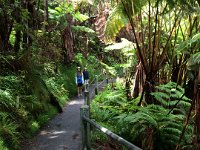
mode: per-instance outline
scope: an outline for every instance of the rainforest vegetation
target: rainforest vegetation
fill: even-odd
[[[64,107],[72,96],[76,95],[76,89],[74,77],[77,66],[87,66],[92,78],[104,72],[106,78],[115,78],[116,82],[107,86],[92,102],[91,106],[92,118],[99,123],[141,148],[149,150],[194,149],[200,149],[200,0],[64,0],[0,0],[0,149],[16,150],[20,149],[23,139],[30,138],[50,119],[58,113],[62,113]],[[113,145],[118,149],[124,149],[100,134],[93,130],[93,147],[99,147],[105,145]]]

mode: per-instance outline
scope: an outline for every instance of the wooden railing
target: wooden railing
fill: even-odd
[[[86,85],[85,87],[85,91],[84,105],[80,108],[81,126],[82,138],[82,142],[81,149],[84,150],[90,150],[91,148],[91,143],[90,139],[91,137],[90,133],[91,131],[90,129],[91,125],[93,126],[108,136],[115,140],[119,143],[123,145],[129,150],[141,150],[140,148],[129,142],[111,131],[103,127],[96,123],[92,120],[90,118],[90,100],[89,89],[89,85]],[[99,93],[98,92],[98,87],[100,84],[104,84],[103,83],[102,81],[99,85],[98,80],[98,79],[96,76],[95,89],[95,94]],[[106,83],[108,83],[108,79],[106,79]]]

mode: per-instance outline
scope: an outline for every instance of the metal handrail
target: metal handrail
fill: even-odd
[[[96,79],[96,77],[89,83],[91,84],[95,83]],[[103,75],[103,73],[99,74],[101,75],[95,75],[99,77]]]
[[[90,105],[89,90],[85,90],[85,97],[84,104],[86,104],[82,106],[80,112],[81,117],[82,133],[82,150],[85,150],[85,148],[89,150],[90,150],[90,125],[94,126],[96,128],[110,137],[119,142],[119,143],[124,145],[129,150],[141,150],[140,148],[129,142],[121,137],[117,135],[111,131],[99,125],[90,119],[89,120],[90,114]],[[106,81],[104,80],[100,82],[102,83],[98,84],[98,80],[96,80],[96,85],[95,89],[97,90],[99,85],[100,85],[104,83]],[[94,90],[93,89],[91,93],[93,94]]]
[[[111,131],[106,128],[99,125],[90,119],[85,116],[82,117],[82,118],[93,126],[98,129],[102,132],[109,136],[110,137],[117,141],[121,144],[122,144],[128,148],[130,150],[143,150],[133,144],[124,139]]]

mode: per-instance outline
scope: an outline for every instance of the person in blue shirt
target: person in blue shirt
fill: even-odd
[[[89,84],[89,74],[86,67],[84,67],[83,74],[84,82],[85,84]]]
[[[77,67],[77,72],[75,78],[75,80],[77,87],[78,96],[82,96],[82,89],[84,82],[83,74],[80,67]]]

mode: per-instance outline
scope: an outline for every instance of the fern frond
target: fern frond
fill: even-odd
[[[132,130],[129,129],[132,136],[132,140],[138,139],[137,138],[142,136],[145,132],[147,128],[148,127],[144,127],[146,126],[139,124],[141,123],[136,123],[138,124],[134,124],[131,129]]]
[[[118,4],[112,11],[108,18],[107,23],[106,21],[105,34],[105,42],[108,43],[112,43],[114,40],[116,36],[123,27],[128,24],[128,19],[126,15],[124,14],[126,14],[124,8],[122,4]]]
[[[181,130],[182,129],[182,124],[176,122],[172,122],[170,119],[168,119],[168,121],[165,120],[165,121],[162,122],[160,123],[161,126],[160,126],[160,128],[164,128],[168,126],[170,127],[173,127],[173,128],[180,129]],[[169,118],[169,117],[168,117]]]
[[[1,110],[8,109],[6,110],[11,110],[12,108],[16,106],[16,102],[14,101],[13,97],[9,91],[7,90],[1,90],[0,88],[0,106]]]
[[[177,135],[177,136],[181,134],[181,130],[174,128],[168,127],[163,128],[161,131],[167,133],[164,135],[168,136],[166,135]]]
[[[134,49],[134,43],[127,40],[128,39],[122,38],[121,37],[121,42],[119,43],[115,43],[106,47],[105,49],[105,53],[106,52],[114,50],[130,50]]]
[[[188,66],[190,70],[198,70],[199,69],[200,61],[200,52],[198,52],[196,53],[190,57],[190,59],[188,61]]]
[[[193,37],[192,37],[181,43],[177,46],[176,51],[177,53],[181,53],[179,52],[183,53],[183,52],[187,54],[188,54],[192,53],[190,51],[189,52],[190,48],[194,48],[192,49],[198,51],[199,49],[200,43],[199,45],[200,41],[199,43],[200,39],[200,33],[195,34]]]
[[[0,113],[0,131],[1,135],[4,139],[5,143],[9,145],[10,144],[14,147],[12,148],[18,149],[19,141],[19,131],[18,133],[17,128],[20,127],[16,124],[17,123],[11,120],[9,115],[6,113]]]

